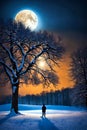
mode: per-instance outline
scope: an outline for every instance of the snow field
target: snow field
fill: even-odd
[[[10,108],[10,104],[6,104],[8,105],[0,105],[0,130],[33,130],[87,130],[87,113],[85,109],[83,108],[70,107],[58,106],[47,106],[47,109],[46,118],[42,118],[41,113],[41,106],[30,105],[19,105],[19,111],[20,113],[16,115],[14,112],[10,113],[9,108]]]

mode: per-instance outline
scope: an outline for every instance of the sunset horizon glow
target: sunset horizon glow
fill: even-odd
[[[67,88],[72,88],[74,85],[74,81],[72,81],[70,76],[69,73],[70,58],[67,56],[65,57],[64,57],[62,61],[61,61],[59,65],[61,67],[57,67],[55,71],[56,71],[56,75],[57,73],[59,77],[59,84],[56,86],[51,85],[49,88],[48,86],[44,88],[42,84],[38,85],[33,85],[29,84],[31,85],[27,84],[29,85],[24,84],[20,84],[19,93],[19,95],[23,95],[24,96],[30,94],[28,95],[32,95],[35,94],[33,95],[42,94],[40,93],[44,92],[58,91],[59,90],[60,91]]]

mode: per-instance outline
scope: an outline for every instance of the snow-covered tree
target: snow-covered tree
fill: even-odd
[[[28,29],[25,29],[23,25],[21,23],[17,24],[16,25],[15,21],[9,20],[1,24],[0,25],[0,72],[1,76],[5,74],[6,72],[7,78],[6,76],[6,81],[10,81],[12,88],[12,102],[11,111],[12,109],[16,112],[14,113],[18,113],[18,94],[19,86],[20,82],[25,81],[25,83],[39,84],[49,85],[51,83],[55,85],[58,83],[57,77],[55,73],[54,75],[53,68],[61,58],[64,51],[64,49],[60,43],[60,38],[56,39],[52,33],[49,33],[45,31],[36,32],[32,32]],[[41,68],[40,63],[39,63],[42,58],[42,61],[40,62],[45,62],[44,67]],[[52,78],[52,74],[53,76],[55,78]]]
[[[77,51],[73,53],[72,58],[71,69],[71,73],[72,77],[75,82],[75,86],[76,86],[73,91],[74,96],[73,101],[73,102],[80,101],[81,104],[84,104],[83,102],[85,101],[86,107],[87,105],[87,46],[83,47],[80,47]]]

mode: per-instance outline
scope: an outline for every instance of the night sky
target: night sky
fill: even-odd
[[[29,9],[35,11],[35,12],[38,16],[40,18],[41,30],[42,28],[44,29],[54,31],[71,31],[69,30],[76,31],[86,31],[86,26],[87,28],[86,22],[87,24],[86,17],[86,13],[87,11],[86,4],[85,0],[0,0],[0,17],[2,17],[6,19],[9,18],[14,18],[17,12],[23,9]]]
[[[61,37],[66,47],[66,52],[64,62],[61,69],[60,76],[60,86],[65,87],[69,86],[71,85],[69,77],[67,73],[68,71],[69,61],[69,57],[71,53],[72,52],[78,47],[81,45],[82,46],[87,45],[87,22],[86,17],[87,13],[86,0],[0,0],[0,17],[5,19],[5,20],[9,18],[14,18],[17,13],[21,10],[26,9],[32,10],[38,15],[39,19],[39,29],[42,30],[47,30],[56,33],[57,33],[62,36]],[[36,89],[35,91],[37,91]],[[64,85],[66,86],[63,86]]]

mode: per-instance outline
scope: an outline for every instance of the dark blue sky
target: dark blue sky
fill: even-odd
[[[6,19],[9,18],[14,18],[17,12],[23,9],[30,9],[36,12],[38,15],[40,19],[41,24],[43,29],[45,29],[53,31],[63,30],[80,31],[85,31],[86,29],[86,22],[87,24],[86,17],[86,10],[87,12],[86,6],[86,2],[83,0],[50,0],[0,0],[0,17],[2,17]]]

